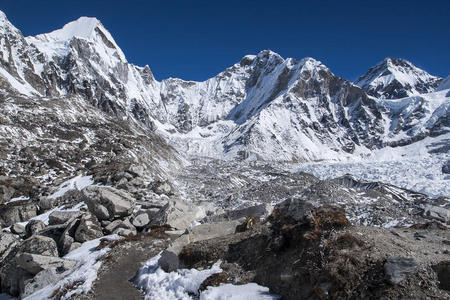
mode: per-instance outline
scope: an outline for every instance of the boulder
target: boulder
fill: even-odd
[[[169,200],[164,207],[163,207],[152,217],[149,226],[159,226],[168,225],[173,228],[180,229],[184,229],[188,227],[194,221],[200,216],[201,212],[200,208],[189,203],[179,200]]]
[[[51,209],[57,206],[57,200],[56,198],[40,197],[40,198],[38,202],[38,206],[39,204],[40,209],[46,211]]]
[[[211,239],[228,235],[235,233],[236,227],[240,224],[240,220],[232,220],[234,221],[220,222],[219,223],[203,224],[199,225],[187,230],[187,233],[177,238],[167,250],[168,250],[178,255],[184,246],[190,243],[196,242],[204,240]]]
[[[16,223],[12,225],[10,229],[12,233],[20,235],[24,233],[25,231],[25,227],[19,223]]]
[[[418,270],[418,266],[416,262],[411,258],[407,258],[398,257],[394,258],[388,258],[385,263],[384,266],[385,277],[387,281],[394,285],[399,283],[405,279],[408,275],[416,273]]]
[[[143,166],[131,165],[126,170],[128,173],[135,177],[143,177],[144,175],[144,168]]]
[[[56,270],[56,268],[49,268],[51,269],[47,269],[43,270],[34,276],[33,279],[25,283],[21,297],[23,299],[29,296],[35,292],[47,286],[54,286],[60,279]]]
[[[129,231],[136,233],[136,228],[132,225],[128,219],[124,219],[126,220],[116,220],[112,222],[107,226],[105,227],[105,231],[109,234],[114,233],[118,233],[116,232],[120,229],[130,230]],[[123,233],[127,233],[128,232],[120,231]]]
[[[309,202],[299,198],[292,198],[284,201],[275,206],[274,210],[271,216],[272,219],[277,219],[282,223],[307,223],[311,219],[313,215],[314,205]]]
[[[69,253],[74,250],[80,247],[82,244],[78,242],[73,242],[70,247],[67,253]]]
[[[83,215],[80,220],[80,222],[76,230],[74,235],[75,241],[82,243],[91,240],[104,236],[103,235],[102,229],[99,222],[98,221],[95,216],[88,213],[88,214]]]
[[[45,223],[43,221],[39,220],[31,220],[26,224],[25,229],[25,235],[27,238],[37,233],[46,227]]]
[[[135,199],[128,193],[111,187],[89,186],[83,190],[83,197],[85,202],[88,206],[90,212],[91,212],[100,220],[112,220],[128,216],[132,213],[135,205]]]
[[[137,228],[142,228],[149,224],[150,222],[150,218],[148,212],[144,210],[141,210],[132,216],[131,223],[133,223],[131,224]]]
[[[446,224],[450,224],[450,210],[443,207],[429,205],[425,205],[423,213],[423,216],[426,218],[433,219],[437,220]]]
[[[70,222],[67,226],[60,238],[58,242],[58,246],[60,254],[63,256],[67,254],[71,248],[71,247],[74,242],[75,233],[80,223],[80,219],[75,219]]]
[[[19,253],[26,253],[43,255],[50,256],[58,256],[58,251],[56,243],[53,239],[48,237],[38,235],[34,235],[22,242],[19,246]]]
[[[81,215],[81,211],[53,211],[49,216],[49,225],[65,224],[66,223],[76,218]]]
[[[17,237],[14,234],[3,232],[1,233],[0,234],[0,263],[7,256],[13,247],[17,245],[19,241]]]
[[[172,272],[178,270],[179,266],[179,260],[178,255],[170,251],[166,250],[164,250],[161,254],[161,256],[158,261],[159,266],[166,272]]]
[[[73,268],[75,266],[76,262],[72,260],[64,259],[57,257],[48,256],[26,253],[21,253],[17,258],[17,262],[19,267],[32,274],[36,274],[46,269],[55,268],[66,270]]]
[[[5,205],[0,206],[0,225],[7,227],[12,225],[18,222],[23,222],[29,220],[37,215],[37,207],[33,202],[29,201],[15,201],[17,202],[12,202]]]
[[[152,188],[152,189],[156,194],[160,195],[164,194],[169,196],[174,194],[173,188],[169,182],[167,181],[157,181],[153,183]]]
[[[129,236],[136,235],[136,231],[134,230],[135,231],[128,229],[123,228],[120,228],[116,229],[113,233],[123,237],[127,237]]]

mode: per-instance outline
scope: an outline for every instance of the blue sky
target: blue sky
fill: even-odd
[[[320,60],[339,76],[354,80],[387,56],[405,58],[434,75],[445,76],[450,74],[450,0],[434,1],[371,0],[349,1],[233,1],[140,1],[134,0],[112,1],[44,1],[0,0],[0,9],[6,13],[10,21],[27,36],[52,31],[81,16],[94,16],[100,19],[122,49],[130,62],[143,66],[148,64],[157,78],[178,77],[188,80],[204,80],[211,77],[237,62],[246,54],[255,54],[264,49],[270,49],[285,57],[294,57],[298,59],[309,56]]]

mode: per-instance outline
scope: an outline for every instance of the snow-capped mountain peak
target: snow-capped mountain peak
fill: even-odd
[[[55,30],[49,33],[35,36],[43,40],[48,40],[59,41],[70,40],[74,37],[89,39],[92,39],[96,28],[100,26],[103,27],[98,19],[89,17],[80,17],[80,18],[65,25],[60,29]]]
[[[115,41],[111,34],[106,29],[98,19],[90,17],[81,17],[65,25],[60,29],[55,30],[49,33],[26,37],[27,42],[34,45],[49,58],[56,56],[65,56],[69,51],[70,43],[74,38],[86,40],[97,45],[96,48],[105,48],[105,52],[109,52],[107,48],[112,49],[116,52],[118,57],[122,62],[126,62],[125,56],[120,48]]]
[[[431,75],[425,71],[415,66],[410,62],[404,59],[388,57],[378,64],[371,68],[369,70],[366,74],[357,79],[354,83],[365,90],[370,95],[383,99],[396,99],[431,92],[439,85],[441,78]]]

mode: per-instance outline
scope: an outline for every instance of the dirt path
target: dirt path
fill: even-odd
[[[76,299],[117,300],[125,300],[143,299],[143,296],[130,280],[132,279],[145,261],[156,255],[163,249],[167,247],[167,240],[161,239],[156,239],[152,237],[146,237],[138,241],[127,241],[113,248],[105,257],[102,265],[99,271],[98,277],[89,293]]]

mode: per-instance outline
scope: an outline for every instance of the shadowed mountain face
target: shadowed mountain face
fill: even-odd
[[[119,119],[129,120],[163,136],[178,149],[188,154],[229,159],[255,158],[269,160],[307,161],[347,157],[354,152],[365,152],[388,145],[405,145],[431,135],[446,133],[448,97],[444,91],[430,94],[441,80],[401,59],[387,59],[371,69],[354,84],[333,74],[324,64],[311,58],[295,59],[284,59],[268,49],[254,55],[247,55],[239,62],[214,77],[203,82],[195,82],[172,78],[159,82],[155,80],[149,66],[139,67],[128,63],[123,53],[110,34],[97,19],[83,17],[53,32],[26,38],[1,14],[0,18],[1,58],[0,78],[5,93],[19,94],[28,99],[57,98],[80,99]],[[412,98],[391,101],[381,99],[408,97]]]

